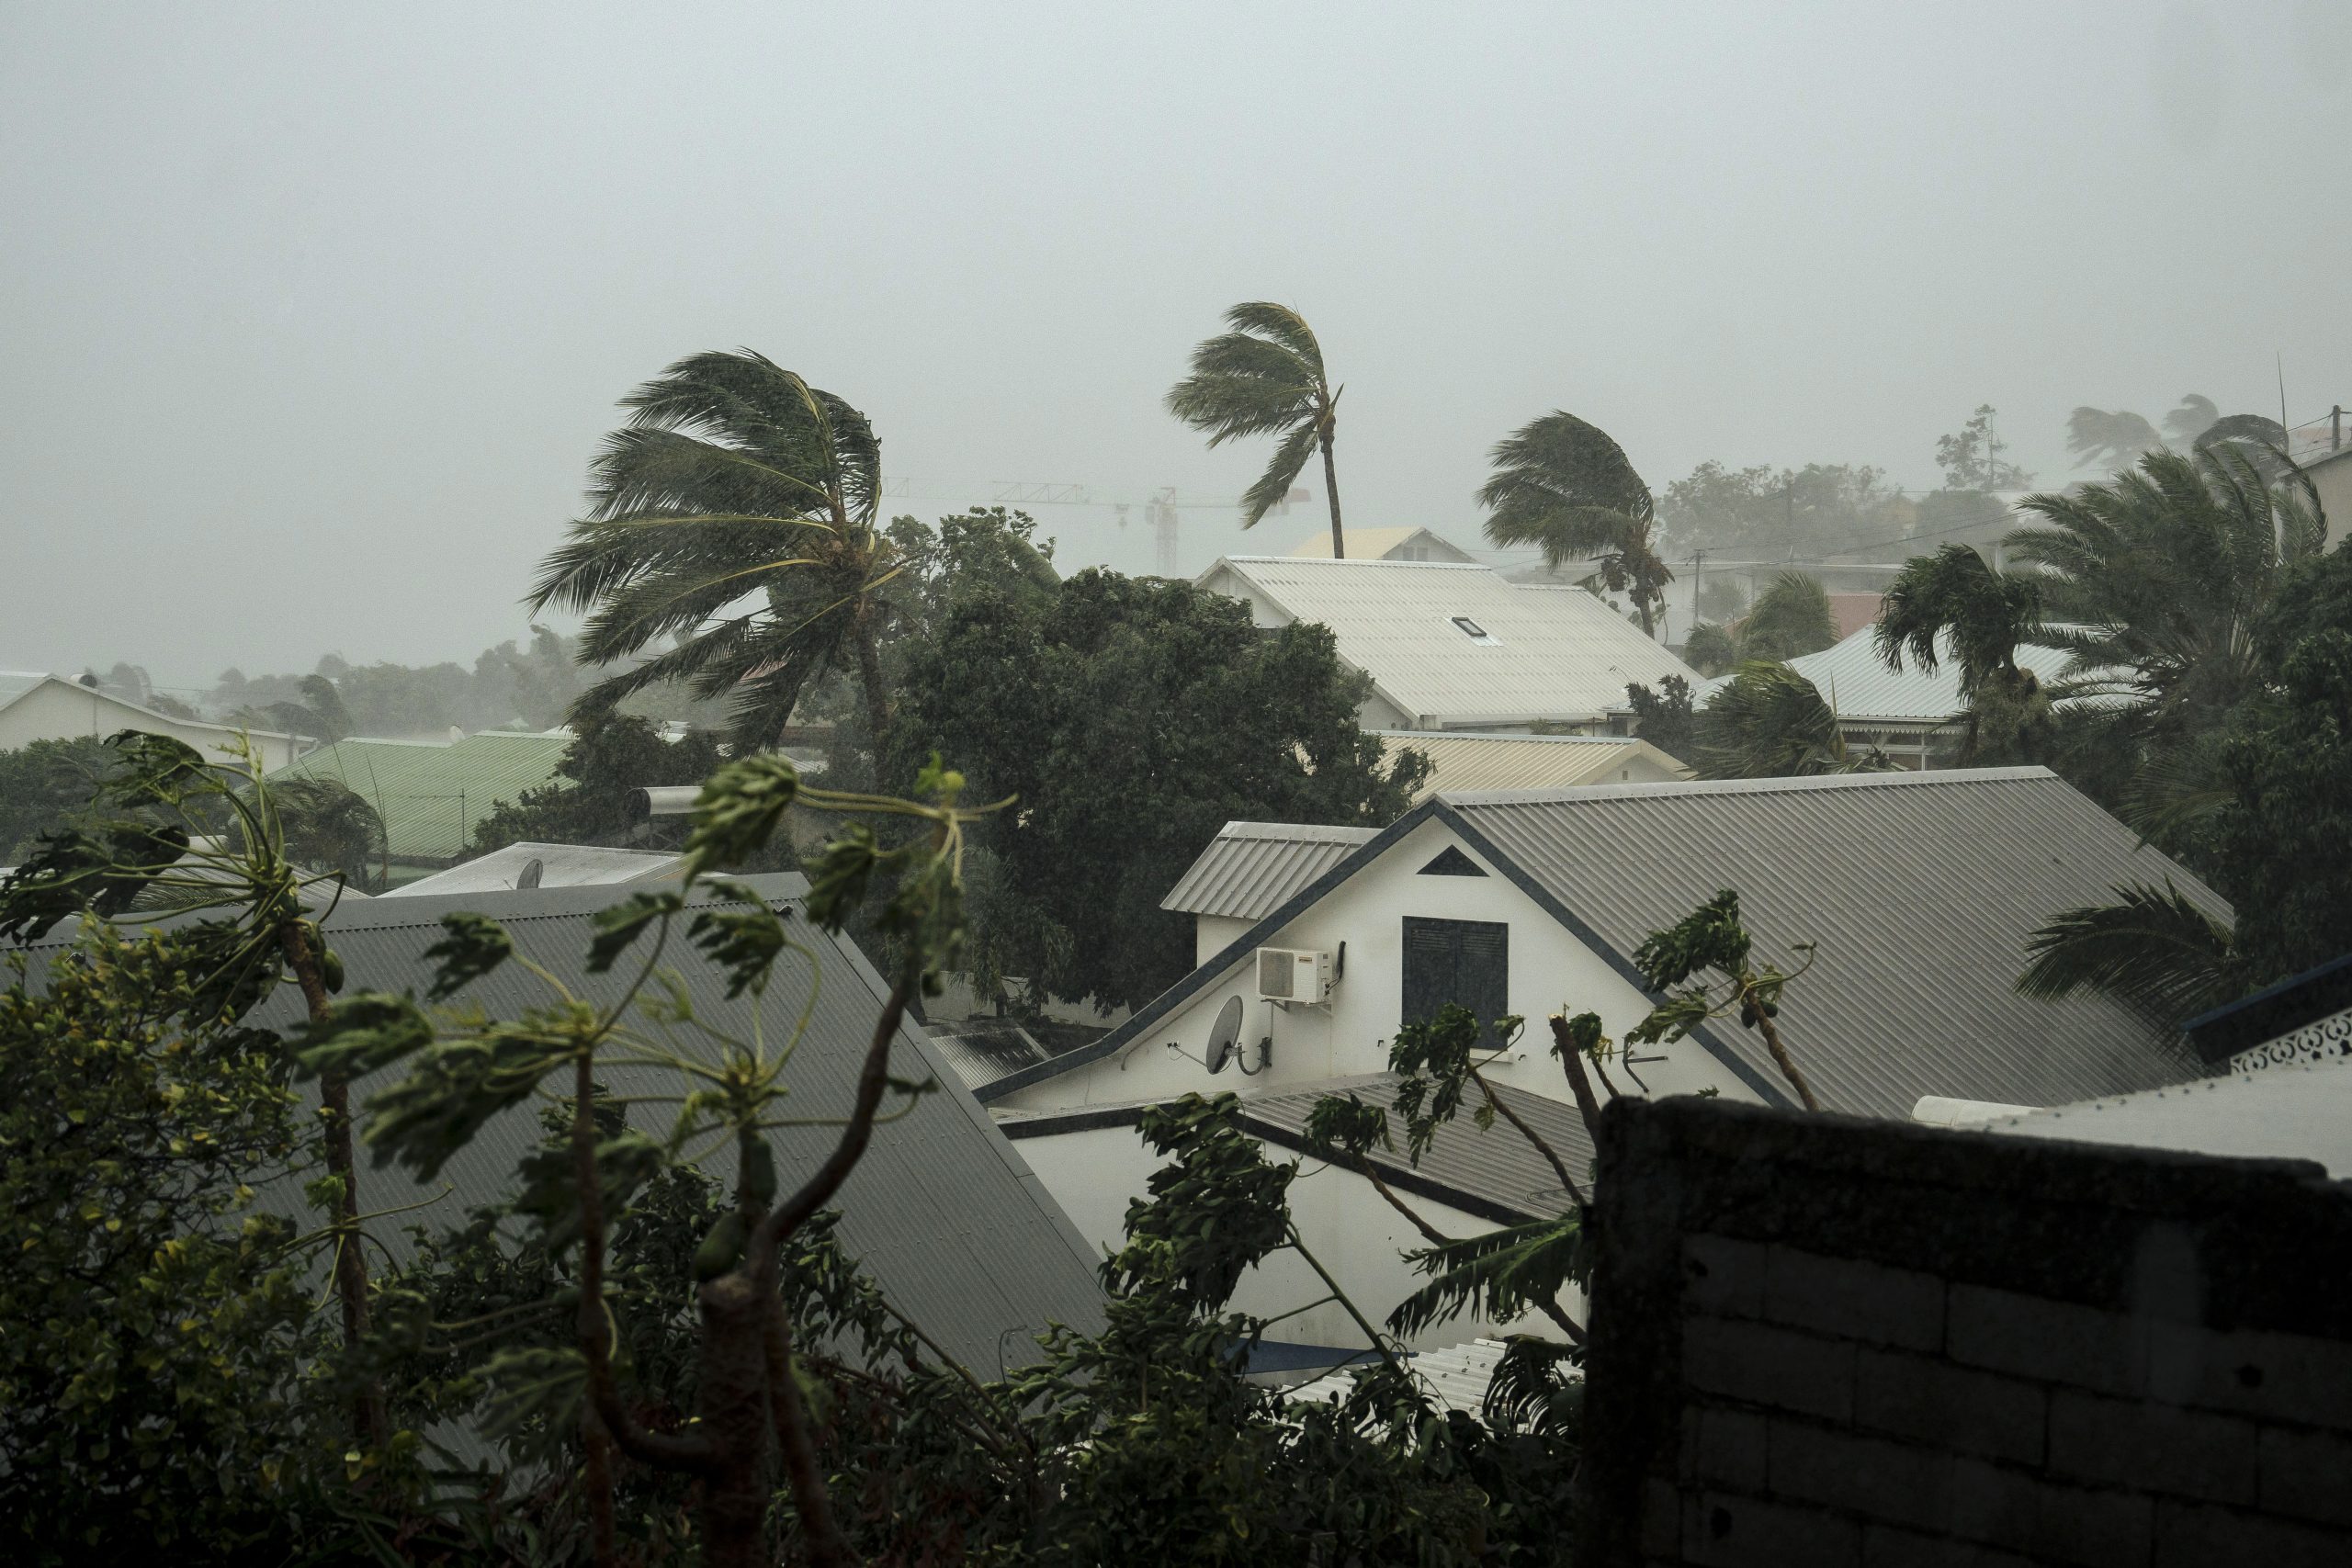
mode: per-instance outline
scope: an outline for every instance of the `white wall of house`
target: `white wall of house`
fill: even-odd
[[[1650,1004],[1638,987],[1573,935],[1439,820],[1425,822],[1265,942],[1270,946],[1346,951],[1344,971],[1328,1005],[1283,1007],[1256,999],[1254,965],[1246,958],[1112,1055],[1014,1091],[995,1103],[1007,1109],[1043,1110],[1154,1100],[1194,1091],[1261,1092],[1388,1070],[1387,1046],[1403,1017],[1403,919],[1411,917],[1500,922],[1509,926],[1509,1008],[1530,1021],[1517,1049],[1489,1069],[1496,1081],[1565,1100],[1570,1096],[1560,1065],[1551,1057],[1544,1019],[1557,1010],[1598,1012],[1614,1039],[1646,1014]],[[1667,1060],[1644,1066],[1640,1074],[1655,1095],[1713,1090],[1749,1101],[1757,1096],[1701,1045],[1686,1042],[1662,1049]],[[1272,1034],[1272,1061],[1265,1070],[1244,1076],[1235,1065],[1211,1076],[1202,1059],[1215,1020],[1229,997],[1243,998],[1242,1044],[1252,1064],[1257,1042]],[[1481,877],[1420,874],[1420,868],[1451,845],[1490,874]]]
[[[2318,460],[2306,460],[2306,470],[2327,518],[2327,541],[2331,547],[2352,534],[2352,447]]]
[[[1364,1180],[1350,1172],[1306,1158],[1288,1194],[1294,1220],[1315,1254],[1366,1317],[1376,1324],[1424,1281],[1404,1262],[1403,1252],[1426,1243]],[[1120,1126],[1021,1138],[1015,1146],[1091,1246],[1110,1251],[1122,1244],[1128,1203],[1146,1193],[1148,1176],[1164,1162],[1143,1144],[1135,1127]],[[1328,1292],[1297,1254],[1285,1250],[1247,1273],[1235,1292],[1235,1309],[1264,1318],[1291,1311]],[[1368,1343],[1343,1308],[1334,1302],[1311,1309],[1268,1330],[1271,1339],[1361,1348]],[[1539,1314],[1508,1325],[1472,1315],[1441,1324],[1407,1343],[1413,1348],[1431,1348],[1503,1331],[1558,1337],[1556,1327]],[[1495,1228],[1493,1222],[1409,1193],[1406,1201],[1442,1234],[1464,1237]],[[1279,1164],[1298,1157],[1292,1150],[1268,1145],[1266,1157]]]
[[[36,740],[106,737],[125,729],[174,737],[195,749],[211,762],[229,761],[222,746],[238,733],[232,727],[181,720],[160,715],[81,684],[53,678],[34,687],[0,711],[0,750],[17,750]],[[266,772],[293,761],[306,748],[297,737],[256,731],[248,736]]]

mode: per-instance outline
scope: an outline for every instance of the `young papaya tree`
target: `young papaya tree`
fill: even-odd
[[[692,1482],[700,1494],[699,1531],[706,1562],[729,1566],[767,1561],[775,1535],[787,1525],[812,1562],[855,1562],[820,1462],[808,1404],[809,1373],[782,1289],[785,1261],[863,1157],[877,1123],[907,1112],[932,1084],[894,1074],[891,1051],[910,1002],[955,963],[962,935],[962,864],[970,810],[958,803],[963,779],[933,761],[911,800],[809,789],[784,756],[762,752],[722,765],[697,797],[678,886],[637,894],[598,915],[585,967],[602,976],[632,960],[609,1001],[582,996],[523,955],[502,926],[480,915],[450,914],[430,955],[439,966],[424,998],[365,992],[334,1005],[307,1033],[298,1055],[304,1072],[345,1079],[392,1071],[400,1076],[368,1100],[366,1139],[375,1157],[430,1180],[494,1117],[546,1092],[569,1101],[569,1140],[522,1158],[515,1203],[549,1251],[571,1257],[570,1343],[513,1349],[488,1369],[502,1389],[492,1435],[529,1421],[576,1425],[584,1459],[582,1486],[595,1561],[615,1560],[614,1456]],[[726,974],[729,997],[762,999],[786,954],[814,958],[755,889],[719,874],[763,851],[796,807],[856,815],[808,865],[808,919],[836,933],[876,890],[897,971],[862,1055],[852,1106],[833,1118],[786,1114],[791,1064],[812,1016],[805,1004],[774,1040],[755,1005],[747,1034],[730,1035],[666,977],[662,960],[681,943]],[[695,1250],[695,1404],[682,1429],[660,1430],[640,1419],[617,1361],[608,1280],[608,1218],[664,1173],[723,1153],[729,1171],[725,1204]],[[674,1122],[662,1137],[606,1122],[597,1075],[619,1067],[675,1075],[677,1093],[613,1100],[675,1104]],[[512,962],[543,984],[547,1000],[507,1020],[435,1004]],[[782,1190],[768,1134],[782,1127],[827,1129],[831,1146],[796,1187]],[[790,1506],[788,1522],[772,1516],[779,1467]],[[912,829],[888,842],[866,818]]]

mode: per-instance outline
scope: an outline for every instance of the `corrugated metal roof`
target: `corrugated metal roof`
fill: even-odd
[[[894,1072],[943,1085],[903,1117],[876,1127],[869,1149],[838,1197],[842,1240],[893,1301],[971,1369],[985,1375],[1033,1350],[1027,1339],[1055,1320],[1086,1327],[1101,1324],[1101,1300],[1089,1248],[1048,1192],[911,1023],[894,1046]],[[422,953],[441,936],[440,917],[455,910],[477,911],[503,921],[518,949],[589,1002],[610,1002],[635,974],[627,959],[607,975],[589,975],[582,964],[594,914],[627,895],[608,886],[346,902],[325,925],[355,987],[423,990],[435,967]],[[809,1029],[787,1069],[795,1117],[839,1116],[847,1111],[884,988],[853,945],[796,919],[797,940],[815,955],[818,981]],[[496,1116],[428,1189],[393,1168],[362,1168],[361,1201],[369,1211],[426,1205],[370,1228],[395,1254],[406,1256],[405,1225],[459,1225],[469,1207],[504,1198],[514,1190],[515,1160],[542,1137],[536,1101]],[[771,1043],[786,1036],[808,995],[808,970],[786,959],[763,998],[726,999],[719,972],[691,957],[673,964],[698,1016],[721,1031],[744,1035],[758,1007]],[[455,998],[503,1018],[550,999],[547,986],[512,961]],[[814,1170],[834,1144],[835,1128],[797,1126],[769,1134],[785,1190]],[[679,1093],[676,1074],[611,1064],[597,1076],[616,1096]],[[807,883],[794,874],[744,877],[777,908],[795,910]],[[288,986],[266,1001],[255,1021],[288,1028],[300,1017],[301,1001]],[[628,1113],[645,1132],[666,1134],[673,1108],[638,1104]],[[675,1031],[669,1046],[717,1061],[716,1049],[695,1032]],[[356,1103],[392,1079],[390,1073],[355,1086]]]
[[[928,1026],[928,1037],[935,1052],[948,1063],[967,1087],[976,1089],[1021,1069],[1048,1060],[1049,1053],[1014,1020],[987,1018],[933,1021]]]
[[[2175,1150],[2225,1156],[2307,1159],[2318,1162],[2336,1179],[2352,1178],[2352,1061],[2339,1060],[2282,1066],[1998,1119],[1983,1124],[1983,1131],[2060,1140]]]
[[[1967,705],[1960,694],[1958,668],[1949,656],[1949,635],[1939,639],[1939,662],[1934,674],[1925,672],[1908,657],[1901,672],[1890,671],[1875,649],[1875,626],[1867,626],[1827,649],[1788,660],[1790,667],[1811,681],[1842,720],[1919,726],[1934,726],[1962,713]],[[2029,644],[2017,649],[2018,663],[2047,686],[2060,679],[2072,656],[2061,650]],[[1693,684],[1693,705],[1703,707],[1708,698],[1732,678],[1725,676]]]
[[[484,731],[450,743],[350,739],[316,750],[268,775],[273,779],[309,777],[339,780],[375,806],[385,821],[390,852],[394,857],[447,860],[465,852],[472,828],[494,808],[553,780],[571,739],[568,734]]]
[[[1495,1371],[1507,1348],[1503,1341],[1482,1337],[1460,1344],[1411,1355],[1407,1364],[1441,1412],[1458,1411],[1475,1417],[1479,1416]],[[1321,1404],[1343,1400],[1351,1391],[1356,1372],[1344,1369],[1291,1389],[1282,1396],[1291,1403]],[[1359,1360],[1355,1371],[1366,1364]]]
[[[1352,1095],[1390,1111],[1394,1150],[1374,1150],[1369,1158],[1385,1175],[1408,1179],[1416,1176],[1530,1219],[1557,1214],[1571,1202],[1552,1166],[1513,1127],[1500,1119],[1481,1130],[1470,1115],[1479,1102],[1475,1088],[1465,1092],[1464,1111],[1439,1131],[1417,1167],[1406,1157],[1404,1122],[1392,1112],[1397,1077],[1382,1074],[1330,1081],[1297,1089],[1245,1098],[1238,1108],[1244,1121],[1292,1147],[1304,1139],[1307,1120],[1317,1103],[1327,1095]],[[1566,1101],[1498,1084],[1494,1091],[1549,1145],[1586,1191],[1595,1152],[1577,1110]]]
[[[1255,919],[1262,918],[1376,833],[1374,829],[1236,821],[1227,823],[1161,901],[1160,908],[1184,913]]]
[[[384,897],[495,892],[517,889],[527,866],[536,860],[541,867],[537,886],[543,888],[616,885],[675,878],[683,859],[679,854],[594,846],[521,841],[385,892]]]
[[[1577,589],[1520,587],[1483,566],[1451,563],[1233,556],[1218,562],[1196,581],[1205,588],[1227,570],[1293,620],[1323,624],[1332,631],[1340,659],[1370,676],[1379,695],[1419,728],[1544,721],[1592,723],[1623,700],[1628,682],[1655,683],[1668,674],[1698,679],[1679,660],[1594,597]],[[1482,640],[1454,623],[1464,617],[1487,635]]]
[[[1428,756],[1433,771],[1415,795],[1416,801],[1434,793],[1561,787],[1620,782],[1619,773],[1637,762],[1671,777],[1688,773],[1681,764],[1652,744],[1638,738],[1495,735],[1466,732],[1376,731],[1389,753],[1406,748]],[[1645,773],[1644,782],[1655,782],[1655,776]]]
[[[1608,946],[1628,958],[1648,932],[1677,921],[1720,888],[1736,888],[1757,962],[1792,966],[1792,943],[1818,942],[1815,967],[1790,986],[1782,1023],[1785,1039],[1825,1104],[1836,1110],[1901,1118],[1926,1094],[2045,1106],[2179,1081],[2199,1071],[2184,1040],[2106,1000],[2086,997],[2052,1004],[2017,995],[2029,933],[2064,908],[2109,902],[2119,884],[2171,880],[2204,907],[2226,914],[2226,902],[2045,768],[2010,768],[1440,796],[1463,823]],[[1767,1081],[1783,1084],[1756,1036],[1729,1021],[1713,1032]]]

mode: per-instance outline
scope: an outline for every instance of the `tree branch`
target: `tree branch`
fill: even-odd
[[[1555,1053],[1559,1056],[1588,1133],[1598,1144],[1600,1114],[1600,1107],[1583,1068],[1581,1055],[1569,1033],[1565,1014],[1554,1014],[1548,1020],[1555,1045]]]
[[[780,1296],[771,1290],[763,1303],[763,1329],[771,1417],[782,1451],[788,1485],[808,1541],[809,1560],[820,1568],[854,1568],[861,1562],[835,1518],[793,1369],[789,1333]]]
[[[1468,1074],[1478,1085],[1491,1106],[1520,1133],[1546,1160],[1559,1177],[1564,1190],[1572,1201],[1581,1206],[1586,1201],[1580,1189],[1555,1151],[1497,1094],[1475,1067]]]
[[[853,1110],[839,1142],[821,1166],[804,1184],[771,1212],[753,1231],[745,1257],[745,1269],[763,1289],[772,1288],[775,1278],[775,1262],[780,1244],[834,1196],[863,1156],[870,1141],[876,1113],[887,1088],[891,1047],[919,979],[911,964],[892,990],[878,1019],[860,1074]]]

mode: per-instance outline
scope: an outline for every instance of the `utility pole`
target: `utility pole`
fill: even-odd
[[[1704,549],[1694,549],[1692,560],[1691,615],[1690,625],[1695,627],[1701,617],[1701,605],[1703,571]]]

